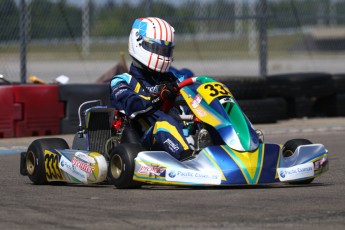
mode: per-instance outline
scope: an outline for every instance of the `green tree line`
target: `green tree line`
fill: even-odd
[[[175,28],[178,33],[193,33],[197,31],[218,32],[231,31],[234,26],[234,21],[235,9],[233,1],[217,0],[204,2],[195,0],[183,1],[181,5],[175,5],[171,4],[167,1],[157,1],[152,1],[152,7],[148,10],[152,15],[163,18],[170,22]],[[32,0],[28,1],[26,22],[27,24],[29,39],[47,39],[78,38],[82,35],[82,10],[80,7],[68,4],[66,0],[53,1],[47,0]],[[94,3],[96,1],[90,1],[90,35],[94,37],[103,37],[128,36],[132,24],[135,18],[147,16],[148,8],[147,1],[141,1],[135,5],[127,3],[115,4],[113,0],[109,0],[106,4],[101,6]],[[278,1],[268,1],[269,28],[292,28],[305,25],[315,25],[318,19],[317,17],[321,7],[326,18],[325,23],[329,22],[329,8],[330,0],[282,0]],[[19,39],[19,0],[0,0],[0,41],[10,41]],[[345,24],[345,19],[343,16],[345,12],[345,1],[338,1],[336,8],[336,15],[340,16],[337,20],[337,24]],[[248,4],[253,1],[244,1],[242,11],[244,15],[248,15]]]

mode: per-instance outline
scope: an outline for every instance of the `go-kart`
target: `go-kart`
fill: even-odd
[[[106,181],[118,188],[138,188],[142,185],[147,184],[175,185],[180,186],[219,186],[264,184],[278,182],[286,182],[292,184],[307,184],[328,170],[328,150],[321,144],[313,144],[307,139],[293,139],[288,141],[283,145],[264,142],[263,132],[255,129],[241,109],[231,92],[224,84],[206,76],[198,76],[181,81],[179,85],[182,102],[176,103],[180,106],[187,106],[191,111],[187,114],[174,115],[176,119],[183,121],[185,125],[184,134],[194,152],[189,158],[179,161],[164,151],[151,151],[144,148],[140,143],[140,139],[132,121],[118,111],[102,106],[94,106],[84,111],[85,119],[79,114],[80,130],[75,136],[71,150],[64,140],[58,138],[38,139],[31,144],[26,152],[21,154],[21,174],[28,175],[33,184],[43,184],[48,182],[63,181],[74,183],[97,183]],[[81,124],[84,119],[86,124]]]

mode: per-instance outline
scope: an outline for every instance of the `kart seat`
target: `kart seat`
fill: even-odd
[[[87,150],[98,152],[104,154],[105,150],[105,146],[108,139],[111,138],[112,130],[112,122],[114,118],[114,109],[110,108],[92,108],[88,110],[87,109],[85,118],[88,138],[89,144],[88,142],[89,149]]]

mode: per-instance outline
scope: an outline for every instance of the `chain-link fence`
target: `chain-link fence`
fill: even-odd
[[[339,0],[177,0],[173,1],[163,0],[100,0],[0,0],[0,74],[13,81],[19,81],[24,77],[35,75],[49,82],[54,78],[62,74],[70,77],[72,82],[93,82],[120,60],[120,52],[127,52],[127,39],[134,19],[147,16],[161,17],[175,27],[176,35],[175,61],[173,65],[178,68],[189,67],[196,75],[203,74],[214,76],[260,76],[283,72],[297,72],[320,71],[334,73],[345,72],[345,0]],[[128,54],[125,60],[130,61]]]

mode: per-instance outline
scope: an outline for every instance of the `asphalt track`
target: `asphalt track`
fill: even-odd
[[[26,148],[36,137],[26,138],[0,139],[0,195],[0,229],[153,229],[330,229],[344,229],[345,223],[345,157],[344,153],[345,131],[345,118],[334,118],[332,119],[307,119],[283,121],[277,124],[261,125],[255,125],[264,131],[266,141],[282,143],[291,138],[307,138],[316,143],[323,143],[329,151],[330,169],[326,174],[314,180],[312,184],[305,186],[295,186],[284,184],[277,184],[257,186],[234,186],[226,188],[209,187],[205,188],[186,188],[162,186],[145,186],[139,190],[119,190],[108,184],[87,186],[83,185],[50,185],[38,186],[32,185],[28,178],[19,175],[19,151]],[[70,144],[72,135],[63,136]]]

